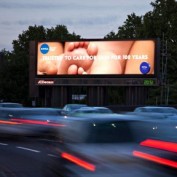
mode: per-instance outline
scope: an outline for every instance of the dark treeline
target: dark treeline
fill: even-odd
[[[151,2],[152,10],[146,13],[142,16],[138,16],[134,13],[128,15],[122,26],[118,27],[117,32],[112,31],[106,35],[105,35],[104,39],[114,39],[151,38],[159,38],[161,42],[161,45],[165,44],[167,49],[167,63],[166,82],[165,89],[168,95],[168,104],[177,104],[177,62],[177,1],[173,0],[156,0]],[[0,65],[0,99],[11,101],[21,102],[27,104],[30,102],[29,93],[28,95],[29,87],[29,45],[29,41],[36,40],[70,40],[81,39],[82,37],[74,33],[69,32],[66,26],[62,25],[58,25],[55,27],[49,28],[45,28],[42,26],[33,25],[35,26],[29,26],[27,30],[22,32],[22,34],[19,34],[18,39],[12,41],[13,49],[11,52],[6,50],[5,49],[1,50],[1,58],[4,58]],[[161,97],[162,97],[161,87],[156,87],[151,89],[147,103],[152,104],[163,104]],[[112,88],[114,89],[108,91],[112,94],[112,98],[116,98],[116,101],[110,99],[111,104],[122,104],[122,98],[116,89]],[[162,65],[162,58],[161,60],[161,67]],[[118,91],[122,92],[121,87],[120,90]]]

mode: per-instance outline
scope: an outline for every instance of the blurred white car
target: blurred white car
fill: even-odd
[[[172,107],[168,107],[152,106],[143,106],[145,107],[140,107],[134,108],[136,109],[132,112],[127,112],[124,114],[137,115],[142,116],[143,119],[149,119],[153,118],[151,119],[167,120],[172,117],[176,117],[177,119],[177,109],[176,109]]]

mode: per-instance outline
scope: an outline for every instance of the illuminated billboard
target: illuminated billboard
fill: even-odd
[[[160,45],[158,39],[150,39],[116,40],[86,39],[88,40],[68,41],[40,41],[36,42],[36,58],[35,77],[37,85],[55,85],[56,83],[59,85],[76,85],[80,84],[87,85],[96,85],[97,83],[101,85],[113,84],[118,85],[128,85],[125,83],[137,83],[137,79],[139,79],[138,83],[141,83],[138,85],[143,85],[145,83],[156,83],[156,81],[147,81],[141,80],[149,78],[157,79],[158,75],[159,51]]]

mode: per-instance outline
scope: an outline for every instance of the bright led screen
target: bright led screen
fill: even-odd
[[[142,77],[149,75],[149,76],[153,76],[156,72],[156,40],[119,40],[115,41],[107,40],[84,40],[80,41],[69,41],[65,42],[57,41],[53,42],[49,41],[37,42],[37,59],[36,76],[44,76],[63,77],[70,77],[68,76],[77,77],[98,76],[104,76],[108,75],[113,76],[125,76],[134,75]]]

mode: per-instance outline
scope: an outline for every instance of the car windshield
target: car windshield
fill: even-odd
[[[70,107],[70,111],[72,111],[80,108],[84,106],[82,105],[73,105],[71,106]]]
[[[98,113],[98,111],[93,109],[94,110],[77,110],[72,112],[71,114],[84,113]]]
[[[104,108],[96,108],[99,113],[112,113],[112,111],[108,109]]]

